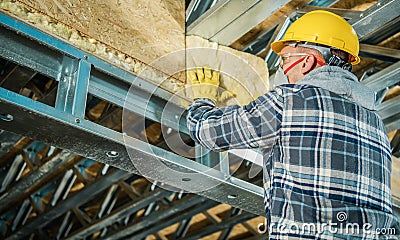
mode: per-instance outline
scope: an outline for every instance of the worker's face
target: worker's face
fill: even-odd
[[[298,55],[298,51],[299,50],[294,47],[289,46],[285,46],[281,51],[280,56],[281,58],[280,63],[281,67],[286,74],[288,78],[289,83],[293,84],[297,82],[300,79],[299,72],[300,63],[294,66],[291,65],[300,58],[301,58],[305,57],[301,55]],[[289,69],[288,68],[292,66],[292,67],[293,68]]]
[[[311,54],[305,53],[300,51],[301,49],[294,47],[290,46],[286,46],[280,51],[281,63],[281,67],[285,73],[288,78],[289,83],[294,84],[316,67],[316,61],[315,57]]]

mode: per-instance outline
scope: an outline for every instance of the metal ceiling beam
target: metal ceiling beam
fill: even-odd
[[[136,201],[131,201],[130,203],[126,204],[105,217],[93,222],[89,225],[85,227],[80,229],[76,232],[74,232],[69,236],[65,239],[83,239],[88,236],[108,226],[129,216],[152,203],[158,200],[171,194],[171,192],[164,190],[160,189],[153,192],[149,192],[145,195]]]
[[[347,20],[358,18],[362,12],[362,11],[351,10],[349,9],[332,8],[328,7],[333,4],[334,3],[329,3],[330,5],[318,5],[320,6],[312,5],[314,6],[307,5],[300,9],[296,11],[299,16],[301,16],[311,11],[318,10],[324,10],[329,11],[341,16]]]
[[[390,118],[385,121],[384,119],[384,123],[386,128],[388,132],[394,131],[400,129],[400,114],[398,114]],[[399,108],[397,108],[397,111],[399,111]]]
[[[65,215],[61,223],[59,228],[58,229],[56,237],[57,240],[60,239],[68,234],[73,225],[70,218],[71,218],[71,211],[68,211]]]
[[[207,11],[191,24],[187,28],[187,36],[192,34],[201,36],[204,38],[210,39],[240,16],[249,9],[261,1],[259,0],[241,1],[221,0]]]
[[[101,206],[97,214],[98,219],[99,218],[103,218],[104,215],[108,215],[112,210],[114,207],[121,189],[119,185],[120,184],[114,184],[112,185],[111,185],[107,192],[107,193],[101,204]]]
[[[400,50],[378,46],[366,44],[360,44],[360,51],[359,56],[364,57],[377,59],[383,61],[392,62],[396,62],[400,60]]]
[[[10,146],[13,142],[4,141],[4,143],[8,143],[5,146],[7,150],[1,155],[0,160],[0,166],[5,166],[11,163],[16,156],[21,153],[22,150],[30,145],[30,144],[34,141],[30,139],[25,137],[21,137],[15,144],[16,145]],[[11,136],[7,134],[6,134],[4,137]],[[1,118],[0,119],[0,121],[4,121]],[[3,130],[2,130],[4,132],[8,132]],[[0,110],[0,114],[1,116],[1,112]]]
[[[32,69],[37,72],[39,72],[51,78],[56,79],[62,59],[62,54],[51,50],[49,48],[31,40],[25,37],[22,37],[18,34],[3,30],[0,36],[0,42],[2,43],[0,46],[0,55],[8,60],[19,63],[19,64],[23,63],[23,66]],[[0,14],[0,22],[5,22],[10,18],[1,13]],[[28,28],[26,34],[33,33],[30,28]],[[20,44],[16,45],[14,41],[18,41]],[[20,54],[14,54],[16,53],[22,53]]]
[[[57,91],[57,95],[55,104],[55,108],[65,112],[71,113],[78,118],[83,119],[85,115],[85,111],[87,98],[87,94],[89,86],[89,80],[91,68],[91,64],[85,59],[77,60],[64,55],[62,65],[58,79],[59,83]]]
[[[397,26],[400,20],[400,2],[396,0],[382,0],[364,11],[358,11],[343,9],[328,8],[324,7],[306,6],[296,12],[303,14],[309,11],[320,9],[324,9],[340,15],[349,21],[357,33],[361,42],[372,44],[376,44],[388,37],[399,31]]]
[[[227,240],[233,228],[236,224],[234,223],[230,225],[228,225],[223,229],[218,238],[220,240]],[[225,222],[229,220],[231,218],[235,216],[239,215],[243,213],[240,209],[234,208],[232,208],[230,212],[223,220],[223,222]]]
[[[271,1],[267,0],[237,1],[226,0],[224,1],[219,1],[215,6],[210,9],[197,20],[188,27],[187,35],[197,35],[219,43],[220,44],[228,46],[230,45],[242,36],[274,13],[290,2],[289,0],[285,0]],[[304,5],[310,1],[303,1]]]
[[[81,161],[83,159],[75,156],[77,154],[65,151],[57,155],[54,155],[50,160],[46,161],[43,165],[20,180],[19,180],[17,184],[13,186],[13,191],[10,191],[6,194],[0,195],[0,214],[9,209],[6,207],[13,205],[18,204],[26,198],[42,187],[47,182],[51,181],[55,178],[59,177],[63,172],[71,168],[75,164]],[[101,124],[108,119],[102,117],[99,121],[99,124]],[[52,200],[52,205],[54,205],[57,201],[54,197]]]
[[[400,129],[400,100],[400,96],[399,96],[392,98],[383,102],[383,103],[378,106],[378,113],[381,117],[382,118],[385,125],[387,131],[390,132],[395,130]]]
[[[10,190],[10,185],[18,181],[22,173],[25,169],[27,164],[26,163],[21,155],[18,155],[13,161],[3,180],[1,185],[0,192],[4,192],[3,196],[8,194],[6,190]]]
[[[47,180],[52,177],[58,177],[58,174],[66,170],[60,166],[65,166],[69,161],[71,166],[74,162],[70,161],[76,155],[70,152],[65,151],[44,164],[35,171],[21,179],[13,188],[12,190],[5,193],[0,196],[0,213],[4,213],[5,211],[10,210],[10,206],[12,206],[21,202],[43,186]]]
[[[144,218],[140,221],[128,227],[124,230],[118,232],[106,238],[110,240],[113,239],[141,239],[149,235],[157,232],[162,229],[166,227],[195,215],[213,207],[219,204],[218,202],[211,201],[201,197],[197,196],[191,196],[190,195],[191,199],[186,199],[184,198],[175,203],[174,205],[166,209],[161,212],[156,212]]]
[[[361,82],[362,83],[372,89],[376,92],[380,92],[379,91],[392,86],[397,83],[400,82],[400,61],[397,62],[370,76]]]
[[[22,134],[37,140],[49,143],[60,148],[68,149],[82,156],[111,165],[130,172],[140,174],[133,164],[126,150],[127,148],[131,151],[131,155],[144,161],[155,158],[179,173],[192,173],[196,176],[196,184],[182,179],[176,175],[172,176],[165,172],[163,165],[152,166],[152,170],[159,176],[158,180],[167,184],[187,191],[194,192],[212,199],[232,205],[260,215],[263,215],[263,192],[262,188],[233,177],[226,179],[223,173],[175,154],[136,139],[125,136],[128,141],[124,143],[124,135],[86,120],[77,123],[74,116],[56,110],[52,107],[45,105],[4,89],[0,89],[0,110],[13,116],[14,120],[9,122],[0,121],[0,128]],[[210,189],[204,190],[204,186],[217,186]],[[112,156],[107,153],[111,151],[119,154]],[[248,205],[249,200],[255,204]],[[236,197],[229,197],[234,193]],[[31,114],[26,114],[27,110]],[[70,133],[65,136],[65,132]]]
[[[47,224],[54,219],[64,214],[71,209],[76,206],[77,202],[86,201],[94,197],[98,193],[108,188],[112,184],[122,179],[127,178],[130,174],[124,171],[116,169],[100,179],[93,184],[86,187],[78,194],[72,196],[61,202],[55,207],[48,210],[29,222],[25,225],[19,228],[9,236],[7,236],[7,239],[21,239]]]
[[[18,135],[11,132],[5,131],[1,131],[0,129],[0,157],[4,157],[2,156],[9,151],[22,137]]]
[[[73,185],[77,177],[77,176],[72,169],[66,168],[64,169],[68,169],[64,174],[64,175],[58,185],[58,186],[53,187],[55,188],[55,190],[50,203],[50,206],[55,206],[59,200],[64,198],[69,192]]]
[[[4,88],[8,89],[12,91],[17,92],[22,88],[35,76],[37,72],[33,70],[29,69],[19,66],[15,66],[0,82],[0,86]]]
[[[400,96],[396,96],[398,97],[395,97],[383,102],[378,108],[378,112],[382,119],[385,120],[399,113],[400,113]]]
[[[372,44],[376,44],[381,40],[376,38],[373,42],[373,38],[380,35],[384,38],[394,34],[390,30],[399,31],[398,27],[396,27],[399,21],[400,11],[400,1],[396,0],[381,0],[367,10],[360,14],[360,16],[349,21],[352,25],[359,37],[361,42]],[[388,34],[381,34],[385,32]],[[388,29],[390,33],[387,33]]]
[[[334,4],[340,0],[314,0],[308,5],[313,6],[329,6]]]
[[[182,220],[174,234],[175,235],[175,239],[179,239],[185,236],[186,236],[187,233],[190,227],[191,222],[194,216],[190,216],[189,218]]]
[[[186,122],[184,116],[179,116],[185,111],[182,107],[170,104],[168,105],[169,111],[163,111],[167,101],[161,98],[154,96],[150,97],[150,93],[144,89],[136,88],[130,88],[131,85],[114,76],[107,74],[96,68],[92,68],[90,75],[88,92],[111,103],[129,110],[138,115],[143,116],[156,122],[162,122],[165,127],[170,127],[183,133],[189,134],[186,126]],[[128,94],[135,97],[126,101]],[[160,119],[162,115],[163,119]],[[140,85],[144,85],[139,83]]]
[[[232,227],[240,223],[248,220],[257,216],[254,215],[246,212],[242,212],[242,213],[235,216],[230,217],[230,218],[220,222],[221,223],[211,225],[205,228],[202,228],[192,233],[189,232],[182,240],[190,240],[201,239],[201,238],[216,232],[224,230],[230,227]],[[264,240],[265,236],[263,236]]]
[[[279,23],[269,41],[267,42],[266,47],[267,54],[265,58],[265,60],[267,64],[270,71],[275,68],[279,58],[279,56],[273,52],[270,46],[274,40],[283,38],[285,32],[292,22],[290,18],[286,16],[285,20],[280,23]]]
[[[379,92],[392,86],[400,82],[400,61],[393,64],[374,74],[368,77],[364,81],[360,82],[377,92]],[[379,104],[377,109],[378,113],[384,121],[386,129],[389,132],[396,130],[400,128],[400,121],[396,115],[400,114],[400,101],[399,97],[396,97]],[[377,100],[381,100],[379,97]]]
[[[205,12],[217,2],[219,1],[217,0],[192,0],[188,6],[186,12],[186,26],[188,26],[201,16]]]
[[[194,10],[195,4],[199,1],[197,0],[186,0],[186,5],[185,3],[186,7],[185,16],[186,23],[188,26],[188,20],[190,16],[195,9]],[[201,15],[200,13],[199,16]]]

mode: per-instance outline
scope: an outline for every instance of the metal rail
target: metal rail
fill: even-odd
[[[149,103],[151,107],[143,108],[143,102],[148,100],[148,94],[156,87],[151,83],[147,82],[124,70],[118,68],[102,60],[88,54],[60,40],[50,36],[3,14],[0,14],[0,23],[4,26],[0,28],[0,55],[4,58],[48,76],[58,81],[62,90],[58,93],[55,107],[38,102],[2,88],[0,88],[0,105],[1,113],[5,116],[13,116],[7,121],[0,121],[0,128],[47,143],[60,148],[67,149],[82,156],[99,161],[136,174],[140,174],[130,160],[127,150],[128,148],[136,158],[145,160],[155,158],[159,160],[170,168],[183,173],[197,173],[198,179],[188,180],[178,176],[169,176],[160,170],[159,175],[161,182],[190,192],[194,191],[201,195],[217,201],[226,203],[259,215],[263,215],[263,192],[261,187],[227,175],[224,173],[136,139],[124,135],[84,119],[82,114],[85,108],[87,93],[92,94],[117,105],[123,107],[125,98],[131,84],[135,87],[133,101],[124,106],[138,115],[145,116],[156,122],[161,122],[161,113],[165,104],[172,94],[162,89],[157,89]],[[171,109],[169,102],[169,112],[163,114],[162,124],[185,133],[187,131],[182,107],[176,105]],[[194,189],[194,185],[191,180],[196,181],[200,189]],[[217,186],[204,190],[204,186]],[[159,170],[159,166],[153,166],[155,171]],[[123,142],[124,137],[128,139],[128,143]],[[246,204],[252,201],[252,205]]]

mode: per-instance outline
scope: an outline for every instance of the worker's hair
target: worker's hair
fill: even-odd
[[[348,53],[339,49],[334,48],[327,46],[319,44],[307,42],[289,41],[285,43],[286,46],[290,46],[300,50],[301,51],[306,53],[310,53],[316,56],[323,58],[325,61],[326,65],[332,66],[336,66],[342,68],[351,72],[352,67],[351,63],[351,55]]]
[[[324,55],[319,51],[315,49],[301,46],[297,46],[296,49],[300,50],[299,52],[305,53],[309,53],[313,55],[318,56],[324,59]]]
[[[331,52],[332,54],[337,56],[341,59],[347,63],[350,63],[351,61],[351,55],[348,53],[342,50],[336,49],[331,48]]]
[[[294,46],[302,51],[310,53],[323,58],[328,66],[337,66],[342,68],[351,72],[352,68],[351,61],[351,55],[348,53],[344,51],[334,48],[331,47],[318,44],[305,42],[296,42],[292,43],[287,44],[293,46]]]

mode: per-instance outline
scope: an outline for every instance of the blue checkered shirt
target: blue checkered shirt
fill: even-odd
[[[389,239],[395,239],[394,234],[400,234],[399,224],[392,211],[390,182],[391,170],[391,148],[384,125],[375,111],[371,111],[344,97],[322,88],[308,85],[288,85],[279,86],[245,106],[230,106],[218,109],[209,99],[197,99],[188,109],[188,126],[191,136],[195,141],[210,149],[217,151],[238,148],[258,148],[263,152],[264,158],[263,170],[265,197],[265,209],[270,239],[290,239],[294,238],[311,239],[356,239],[373,239],[380,235]]]

